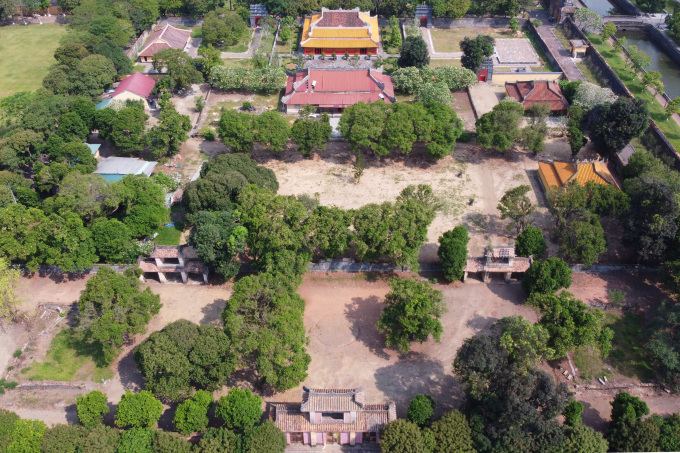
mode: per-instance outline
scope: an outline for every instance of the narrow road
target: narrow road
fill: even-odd
[[[571,58],[569,54],[552,32],[553,27],[549,20],[548,12],[542,11],[531,13],[532,18],[538,18],[542,23],[541,27],[537,27],[538,33],[557,59],[567,78],[572,81],[587,81],[581,73]]]

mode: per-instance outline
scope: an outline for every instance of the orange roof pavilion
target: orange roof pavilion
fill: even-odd
[[[369,12],[361,12],[358,7],[352,10],[330,10],[323,7],[321,12],[305,17],[304,21],[300,47],[304,50],[305,54],[315,53],[320,54],[321,52],[342,54],[346,52],[352,54],[356,52],[363,54],[370,52],[375,55],[380,45],[380,34],[377,17],[371,17]]]
[[[545,191],[553,187],[561,189],[571,182],[576,181],[583,186],[592,181],[598,184],[605,184],[612,185],[618,189],[620,188],[608,169],[606,163],[602,161],[578,161],[574,162],[539,162],[539,177]]]

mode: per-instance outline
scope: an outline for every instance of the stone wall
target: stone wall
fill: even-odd
[[[537,30],[533,23],[528,20],[525,24],[529,31],[532,35],[534,39],[542,50],[545,56],[554,69],[566,74],[564,68],[560,65],[558,60],[553,54],[551,50],[539,35]]]
[[[658,29],[651,24],[647,24],[645,30],[647,34],[654,42],[657,45],[670,56],[677,65],[680,66],[680,50],[675,42],[664,32]]]
[[[642,15],[642,11],[635,5],[631,1],[627,0],[609,0],[613,5],[624,14],[628,15],[637,16]]]
[[[439,28],[470,27],[478,26],[491,27],[508,27],[510,19],[508,18],[480,18],[472,17],[470,18],[463,18],[459,19],[447,18],[434,18],[433,23],[434,27]]]

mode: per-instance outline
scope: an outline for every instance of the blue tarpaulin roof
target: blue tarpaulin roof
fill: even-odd
[[[95,155],[98,151],[101,146],[101,144],[97,144],[83,143],[90,148],[92,156],[93,155]]]

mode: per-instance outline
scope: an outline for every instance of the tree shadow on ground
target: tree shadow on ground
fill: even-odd
[[[452,365],[441,362],[421,353],[411,352],[401,357],[399,361],[391,365],[380,368],[374,373],[377,388],[385,394],[388,398],[396,403],[398,416],[401,418],[406,416],[406,411],[411,399],[418,393],[431,394],[437,404],[435,411],[435,417],[440,416],[444,413],[458,407],[462,401],[463,395],[462,388],[451,373]]]
[[[487,285],[491,292],[503,300],[510,302],[514,305],[519,306],[524,306],[526,301],[527,296],[522,288],[521,284],[515,283],[506,283],[504,280],[504,275],[501,273],[491,273],[490,276],[492,280]]]
[[[582,418],[585,425],[594,429],[598,431],[602,432],[608,427],[609,423],[608,421],[602,418],[600,414],[590,403],[581,401],[584,407]]]
[[[115,404],[110,401],[106,403],[109,408],[109,412],[103,416],[103,422],[105,425],[113,427],[115,423],[115,415],[117,408],[117,404]]]
[[[171,403],[168,408],[164,408],[160,418],[157,423],[158,428],[167,431],[174,431],[174,426],[173,422],[175,414],[178,404],[176,403]]]
[[[117,365],[118,374],[120,378],[121,383],[124,388],[137,392],[143,389],[144,385],[144,379],[136,364],[133,353],[134,349],[131,349],[122,356]]]
[[[352,325],[352,330],[359,332],[356,339],[368,347],[371,352],[382,359],[389,359],[390,357],[386,352],[384,346],[384,338],[378,331],[376,324],[379,319],[383,306],[382,302],[376,295],[365,298],[358,297],[352,298],[352,303],[345,304],[345,317]]]
[[[78,424],[78,421],[77,408],[76,404],[71,404],[65,407],[65,416],[68,424]]]
[[[486,317],[475,314],[473,318],[469,319],[466,323],[466,326],[474,330],[473,335],[479,332],[484,331],[488,331],[490,328],[498,319],[497,317]]]
[[[225,309],[227,301],[224,299],[215,299],[213,302],[203,307],[201,310],[203,314],[203,318],[201,319],[200,324],[205,324],[217,326],[222,326],[221,313]]]

